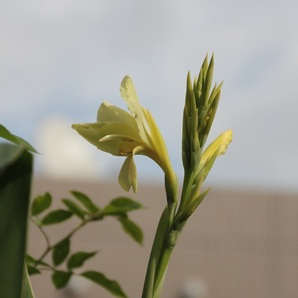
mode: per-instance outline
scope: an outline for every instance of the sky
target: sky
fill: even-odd
[[[66,177],[104,179],[111,178],[116,180],[123,159],[100,152],[87,143],[71,129],[71,123],[95,122],[98,107],[104,99],[126,110],[119,91],[121,80],[126,75],[130,75],[134,82],[141,104],[151,111],[164,136],[173,165],[181,180],[183,176],[181,157],[181,132],[186,76],[189,70],[194,78],[198,73],[202,62],[206,54],[215,56],[214,82],[224,81],[220,103],[209,141],[223,131],[231,128],[234,133],[234,138],[225,156],[218,159],[208,179],[208,183],[226,187],[238,187],[298,191],[298,159],[297,155],[298,101],[297,91],[298,65],[298,3],[293,0],[260,1],[252,0],[202,1],[188,0],[142,1],[130,0],[124,1],[80,0],[25,1],[0,1],[0,122],[12,132],[30,141],[42,154],[36,158],[36,173]],[[161,171],[155,164],[143,157],[136,157],[139,180],[157,181],[163,178]]]

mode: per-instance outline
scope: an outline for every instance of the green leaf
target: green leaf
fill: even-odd
[[[31,215],[34,216],[35,216],[41,213],[50,207],[52,202],[52,198],[50,194],[48,192],[43,195],[40,195],[36,197],[33,201],[31,205]]]
[[[59,289],[64,288],[67,284],[69,280],[72,275],[72,273],[71,272],[59,271],[55,271],[52,275],[52,281],[56,288]]]
[[[87,260],[94,256],[97,252],[78,252],[73,254],[72,254],[67,263],[67,268],[70,270],[74,268],[81,267],[84,263]]]
[[[57,244],[53,247],[52,255],[52,259],[55,266],[57,266],[59,265],[65,260],[69,253],[70,249],[70,240],[68,237]]]
[[[125,217],[119,217],[118,219],[120,222],[125,232],[131,236],[134,240],[140,244],[142,244],[143,240],[143,233],[139,226],[137,224]]]
[[[196,198],[191,202],[187,204],[187,205],[174,219],[173,224],[173,228],[176,230],[178,230],[182,228],[187,220],[193,213],[201,203],[209,191],[211,189],[209,188],[203,192]]]
[[[27,218],[30,195],[30,190],[32,171],[32,165],[33,159],[31,153],[21,150],[15,159],[6,159],[7,163],[1,163],[0,176],[0,237],[1,241],[0,248],[0,281],[1,297],[17,298],[21,298],[22,289],[24,266],[24,262],[26,247],[27,225]],[[0,161],[3,157],[3,151],[7,153],[7,156],[13,156],[15,152],[19,150],[18,146],[7,144],[0,144]]]
[[[68,199],[62,199],[62,201],[66,207],[67,207],[70,212],[77,216],[81,219],[84,220],[85,216],[85,212],[75,203],[72,201]]]
[[[42,273],[35,267],[31,265],[27,265],[28,274],[31,276],[31,275],[40,274]]]
[[[142,208],[142,205],[139,203],[129,198],[125,197],[118,197],[120,198],[113,199],[103,210],[103,214],[106,215],[115,215],[120,213],[124,213]]]
[[[76,191],[71,191],[70,193],[86,208],[89,212],[94,213],[98,212],[100,209],[100,208],[96,206],[88,196],[80,192]]]
[[[120,286],[116,281],[108,279],[104,274],[94,271],[88,271],[81,273],[81,277],[82,276],[100,285],[110,292],[111,293],[118,297],[127,298],[126,294],[123,291]]]
[[[38,153],[29,143],[20,137],[17,136],[10,133],[4,126],[0,124],[0,137],[1,137],[21,147],[26,150],[36,153]]]
[[[57,209],[50,212],[42,219],[41,224],[42,225],[47,225],[56,224],[64,221],[70,218],[73,214],[69,211],[61,209]]]

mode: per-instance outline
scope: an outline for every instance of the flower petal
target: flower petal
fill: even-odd
[[[151,147],[152,151],[156,152],[157,156],[159,157],[159,161],[155,160],[162,168],[165,172],[166,173],[168,174],[173,171],[172,168],[169,157],[168,153],[164,140],[160,131],[152,115],[148,109],[142,108],[143,113],[150,129],[149,133],[146,129],[147,138],[149,142],[149,146]]]
[[[206,149],[203,153],[201,159],[200,164],[198,168],[198,172],[200,172],[207,164],[208,171],[209,172],[215,160],[219,155],[223,155],[226,151],[228,146],[232,140],[233,134],[232,135],[232,130],[227,130],[219,135]],[[210,160],[211,166],[208,163]]]
[[[125,123],[125,124],[130,126],[138,132],[138,128],[135,120],[134,117],[127,112],[105,101],[100,106],[98,110],[97,117],[97,122],[114,123]]]
[[[102,133],[101,132],[103,128],[105,125],[105,123],[83,123],[79,124],[73,124],[72,127],[74,129],[89,142],[97,147],[98,147],[98,140],[102,137]]]
[[[132,115],[134,117],[139,130],[140,135],[145,141],[146,135],[145,137],[143,118],[141,105],[140,105],[137,94],[134,87],[133,83],[130,77],[129,76],[125,76],[122,81],[120,89],[121,95],[123,99],[127,104],[128,108]]]
[[[120,134],[123,139],[128,140],[133,140],[138,143],[143,143],[139,136],[138,132],[130,126],[124,123],[87,123],[83,124],[75,124],[71,126],[88,141],[99,149],[114,155],[121,155],[121,153],[118,145],[117,147],[115,142],[115,147],[109,145],[105,142],[103,142],[105,137],[115,135],[119,136]]]
[[[134,162],[133,155],[134,154],[129,154],[123,164],[118,177],[118,181],[120,185],[125,191],[129,191],[129,190],[132,186],[134,193],[136,193],[137,189],[137,177],[136,166]]]
[[[114,155],[127,155],[133,152],[136,147],[141,146],[145,146],[147,145],[139,141],[128,137],[124,135],[114,134],[112,135],[108,135],[104,137],[99,140],[99,145],[101,150],[111,153]]]

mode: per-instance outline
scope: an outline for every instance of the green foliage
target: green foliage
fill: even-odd
[[[81,192],[77,191],[71,191],[71,193],[74,197],[77,200],[86,208],[88,212],[93,213],[95,213],[101,209],[95,205],[89,197]]]
[[[116,215],[128,212],[142,208],[142,205],[139,203],[129,198],[125,197],[114,198],[103,210],[102,213],[105,215]]]
[[[38,196],[33,200],[30,211],[31,218],[33,222],[40,230],[44,236],[47,244],[46,249],[38,259],[28,255],[26,261],[29,275],[40,274],[44,269],[52,271],[52,282],[57,289],[61,289],[67,285],[72,275],[80,275],[102,286],[113,294],[120,297],[126,297],[118,283],[105,277],[103,274],[95,271],[87,271],[81,274],[78,270],[90,259],[96,255],[96,251],[90,252],[82,251],[71,253],[72,239],[73,235],[89,223],[96,221],[100,221],[108,217],[112,217],[119,221],[125,232],[134,240],[139,243],[142,243],[143,237],[142,231],[136,223],[129,219],[128,213],[143,208],[141,204],[127,197],[120,197],[113,199],[102,209],[97,206],[87,195],[77,191],[70,191],[72,198],[64,198],[60,200],[66,209],[61,208],[52,210],[50,208],[52,199],[51,194],[47,193]],[[45,230],[48,225],[56,224],[60,224],[72,217],[73,214],[79,223],[65,236],[55,244],[51,244],[50,240]],[[51,264],[45,262],[45,258],[51,253]],[[67,270],[59,269],[63,264]],[[43,217],[41,213],[48,211]]]
[[[41,225],[45,226],[46,225],[50,225],[60,223],[67,220],[68,219],[73,215],[73,213],[69,211],[61,209],[57,209],[52,211],[51,211],[42,219],[41,224]]]
[[[81,252],[83,251],[72,254],[68,260],[67,265],[68,270],[69,270],[80,267],[84,264],[85,261],[93,257],[98,252],[93,252],[87,253],[89,252]]]
[[[118,219],[120,222],[125,232],[129,235],[137,242],[141,244],[142,244],[143,240],[143,235],[142,231],[139,227],[139,226],[134,223],[134,222],[123,216],[122,218],[121,215]]]
[[[58,266],[59,265],[65,260],[68,255],[70,251],[70,239],[67,237],[54,246],[52,250],[52,258],[54,266]]]
[[[65,205],[70,212],[78,217],[82,220],[86,219],[85,218],[85,212],[74,202],[68,199],[62,199],[63,204]]]
[[[52,197],[48,192],[43,195],[37,196],[33,201],[31,205],[31,214],[34,216],[38,215],[50,207],[52,202]]]
[[[64,288],[66,286],[72,275],[72,273],[71,272],[61,271],[54,271],[54,273],[52,275],[52,281],[56,288],[59,289]]]
[[[117,282],[113,280],[108,279],[104,274],[94,271],[88,271],[81,273],[81,277],[82,276],[100,285],[116,296],[119,297],[127,298],[126,294],[123,291]]]

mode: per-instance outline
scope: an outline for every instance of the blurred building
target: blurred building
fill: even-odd
[[[176,298],[278,298],[282,297],[293,298],[298,297],[298,199],[296,194],[253,191],[222,190],[213,188],[196,212],[189,220],[174,251],[166,279],[163,297]],[[77,234],[73,240],[72,252],[80,250],[90,251],[99,250],[98,255],[84,266],[85,269],[93,269],[104,273],[110,278],[117,280],[130,298],[140,298],[148,258],[157,222],[165,204],[165,195],[162,187],[154,185],[139,185],[138,196],[128,195],[140,201],[146,208],[133,213],[132,217],[143,229],[145,236],[144,244],[140,246],[122,231],[121,226],[115,220],[109,219],[91,224]],[[60,181],[36,179],[33,186],[33,195],[50,191],[58,206],[60,198],[69,197],[68,190],[79,190],[85,192],[102,207],[111,199],[124,193],[115,183]],[[105,290],[84,279],[75,278],[67,289],[56,291],[51,283],[49,274],[45,273],[31,277],[36,297],[49,298],[114,297]],[[44,240],[36,228],[30,224],[29,253],[38,258],[45,244]],[[75,219],[70,222],[60,225],[58,229],[53,226],[47,229],[53,242],[66,234]]]

